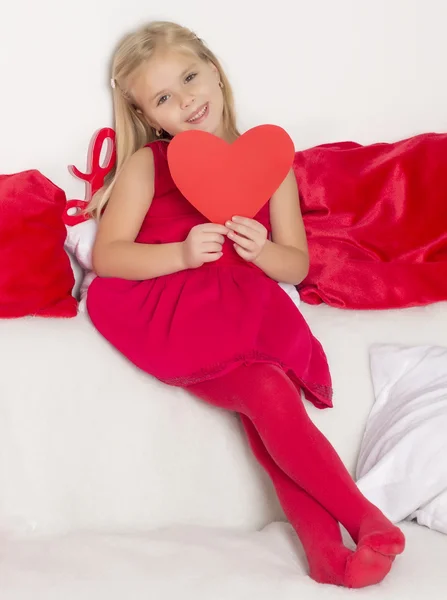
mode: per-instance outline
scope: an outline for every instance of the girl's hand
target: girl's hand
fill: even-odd
[[[249,262],[254,262],[260,255],[267,241],[267,229],[260,223],[256,220],[238,216],[234,216],[231,221],[226,221],[226,226],[230,231],[226,236],[234,242],[234,247],[237,253],[244,259]]]
[[[222,225],[211,223],[206,223],[195,226],[191,229],[186,239],[182,244],[182,255],[185,268],[197,268],[201,266],[205,263],[216,261],[222,256],[222,246],[225,240],[224,236],[228,233],[228,229]]]

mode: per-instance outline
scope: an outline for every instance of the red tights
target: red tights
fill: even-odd
[[[247,366],[242,366],[219,378],[192,385],[187,389],[207,403],[239,413],[254,455],[270,476],[286,515],[299,536],[307,556],[311,577],[320,582],[351,587],[364,587],[381,581],[390,570],[395,556],[404,550],[405,540],[402,532],[362,495],[334,449],[309,418],[297,389],[282,369],[273,365],[257,363]],[[358,547],[354,553],[343,545],[339,522],[345,527]]]

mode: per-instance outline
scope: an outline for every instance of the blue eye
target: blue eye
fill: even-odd
[[[168,98],[168,97],[169,96],[165,95],[161,97],[158,102],[157,105],[160,105],[166,102]]]
[[[189,74],[185,79],[185,82],[189,83],[189,82],[197,76],[197,73],[193,73]]]
[[[191,72],[185,79],[185,83],[188,83],[192,81],[192,80],[199,74],[195,72]],[[162,95],[164,96],[160,97],[157,103],[157,106],[159,106],[165,103],[169,98],[169,96],[167,95]]]

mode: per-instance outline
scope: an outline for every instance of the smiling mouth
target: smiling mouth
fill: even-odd
[[[194,124],[198,123],[203,121],[206,116],[208,115],[209,109],[209,103],[206,103],[203,107],[194,113],[190,118],[186,120],[187,123]]]

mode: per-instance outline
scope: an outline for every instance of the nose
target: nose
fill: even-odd
[[[187,94],[183,94],[180,99],[180,104],[182,109],[185,109],[191,106],[191,104],[195,101],[195,97],[191,94],[189,93]]]

